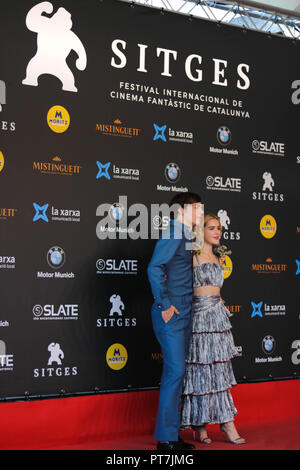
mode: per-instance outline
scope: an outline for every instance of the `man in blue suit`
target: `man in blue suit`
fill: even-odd
[[[154,298],[154,303],[152,307],[152,319],[155,335],[161,346],[163,358],[163,370],[161,380],[159,402],[154,438],[158,441],[157,449],[164,450],[190,449],[195,447],[183,441],[179,438],[180,420],[179,408],[185,371],[185,360],[190,340],[192,328],[193,261],[191,242],[193,237],[191,229],[201,221],[202,211],[201,199],[199,195],[192,193],[183,193],[175,196],[170,203],[171,209],[175,204],[177,208],[174,219],[170,223],[168,231],[163,233],[157,242],[147,271]]]

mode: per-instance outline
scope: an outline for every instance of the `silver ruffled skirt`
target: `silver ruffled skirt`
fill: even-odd
[[[237,384],[232,370],[231,359],[238,355],[233,340],[229,318],[230,314],[219,296],[215,295],[208,296],[193,296],[193,331],[186,363],[186,371],[183,390],[181,416],[181,427],[186,428],[208,424],[224,423],[232,420],[237,411],[234,405],[230,391],[231,387]]]

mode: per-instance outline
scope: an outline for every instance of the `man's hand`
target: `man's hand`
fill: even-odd
[[[180,312],[172,305],[167,310],[163,311],[162,312],[162,317],[165,323],[166,323],[173,317],[174,313],[178,314],[179,316]]]

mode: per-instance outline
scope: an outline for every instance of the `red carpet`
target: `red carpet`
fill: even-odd
[[[213,441],[212,445],[204,445],[193,441],[193,437],[191,432],[186,431],[180,435],[187,441],[196,444],[196,450],[204,451],[249,450],[300,450],[300,420],[283,422],[276,426],[270,423],[259,426],[253,424],[249,425],[239,426],[239,433],[247,439],[246,445],[235,445],[225,442],[217,426],[211,426],[209,429],[209,434]],[[66,445],[55,449],[68,450],[142,450],[153,451],[155,447],[152,439],[152,435],[148,435],[129,439],[115,440],[93,442],[76,446]]]
[[[152,438],[158,397],[158,390],[117,394],[88,396],[83,397],[0,404],[1,418],[1,434],[0,449],[20,449],[111,450],[155,450]],[[285,381],[239,385],[233,389],[233,397],[239,412],[235,420],[239,433],[247,439],[247,444],[238,446],[225,442],[218,426],[208,426],[208,432],[213,441],[211,446],[195,443],[198,450],[300,450],[300,380]],[[184,431],[181,436],[187,440],[192,440],[192,431]]]

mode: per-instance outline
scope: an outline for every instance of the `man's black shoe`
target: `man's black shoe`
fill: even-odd
[[[183,447],[181,448],[184,449],[188,450],[195,449],[195,445],[184,441],[179,436],[179,441],[177,442],[180,442]]]
[[[157,450],[172,451],[182,450],[187,449],[183,446],[182,441],[172,441],[160,442],[160,440],[157,444]]]

